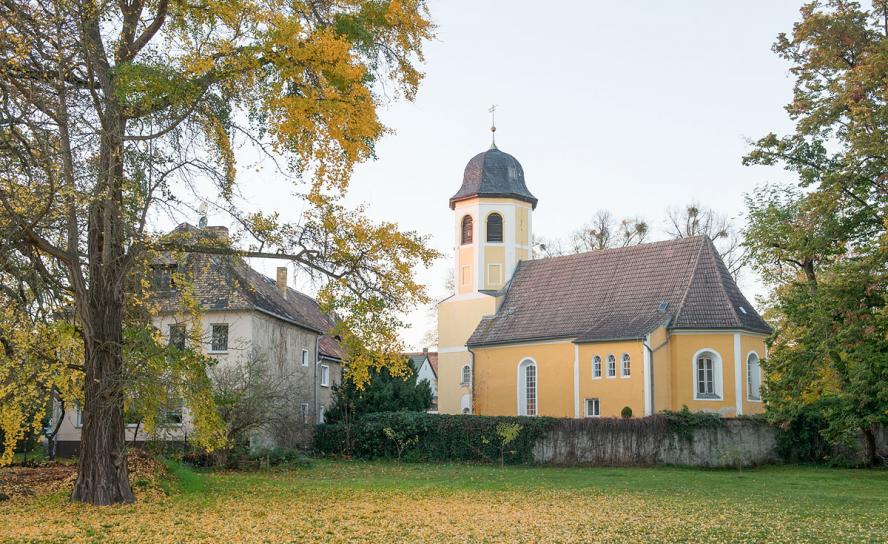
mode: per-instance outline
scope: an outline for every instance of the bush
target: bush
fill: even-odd
[[[366,459],[394,459],[398,457],[399,442],[402,446],[401,459],[407,461],[479,461],[513,463],[531,463],[533,448],[537,440],[556,423],[557,419],[542,417],[502,417],[431,414],[419,412],[391,412],[368,414],[349,425],[342,423],[318,425],[315,435],[315,451],[325,455],[343,455]],[[503,446],[502,430],[516,424],[520,430],[508,442],[508,452]],[[397,435],[400,441],[393,441],[388,435]]]
[[[841,456],[834,456],[835,451],[840,449],[831,445],[823,435],[829,425],[827,420],[822,414],[823,406],[816,402],[798,411],[792,419],[784,421],[775,422],[778,430],[777,437],[777,448],[778,454],[785,462],[794,463],[810,463],[840,465],[852,465],[855,463]]]
[[[621,417],[624,418],[631,418],[633,414],[631,407],[627,406],[625,406],[621,411]]]
[[[311,466],[311,459],[302,452],[297,450],[286,448],[269,448],[250,451],[244,444],[226,450],[209,453],[194,451],[182,455],[182,461],[193,467],[212,468],[222,468],[230,470],[254,470],[273,467],[306,467]]]

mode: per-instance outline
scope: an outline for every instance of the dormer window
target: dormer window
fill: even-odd
[[[501,215],[497,213],[492,213],[487,218],[487,242],[503,242],[503,220]]]
[[[461,245],[471,244],[473,241],[473,221],[471,215],[467,215],[462,218],[461,229]]]

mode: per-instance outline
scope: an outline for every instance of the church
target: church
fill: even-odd
[[[729,417],[762,412],[760,359],[766,356],[765,340],[772,330],[741,293],[708,236],[693,237],[535,260],[532,252],[533,213],[539,203],[528,188],[520,162],[494,145],[471,159],[466,166],[461,187],[449,201],[453,216],[454,293],[438,304],[438,411],[454,414],[550,416],[571,418],[644,416],[665,410],[711,411]]]

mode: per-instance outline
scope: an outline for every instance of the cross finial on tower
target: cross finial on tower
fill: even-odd
[[[496,130],[495,121],[495,111],[498,105],[494,104],[488,110],[491,114],[491,128],[490,128],[492,135],[492,143],[490,149],[497,149],[495,142],[495,134]]]

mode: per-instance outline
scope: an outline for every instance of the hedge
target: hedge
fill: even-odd
[[[316,452],[323,455],[342,455],[365,459],[398,458],[396,441],[386,436],[385,428],[393,431],[408,444],[404,449],[401,458],[406,461],[500,461],[501,441],[497,432],[497,426],[503,424],[518,424],[522,428],[517,438],[505,447],[504,462],[513,464],[532,463],[534,444],[559,420],[545,417],[502,417],[432,414],[420,412],[392,412],[367,414],[349,425],[342,423],[319,425],[316,430],[314,442]]]

